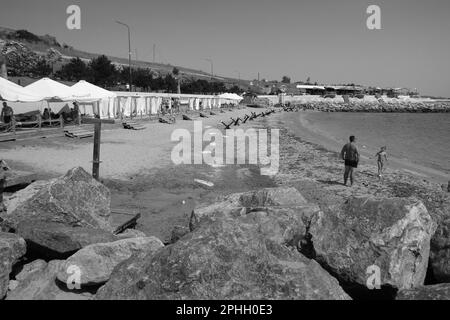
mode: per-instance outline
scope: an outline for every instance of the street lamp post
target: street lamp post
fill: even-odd
[[[128,29],[128,41],[129,47],[128,51],[129,55],[129,92],[133,91],[132,90],[132,78],[131,61],[131,42],[130,31],[130,27],[126,24],[122,22],[118,21],[115,22],[117,23],[124,26]]]
[[[205,60],[210,62],[211,66],[211,81],[213,78],[213,73],[214,75],[213,70],[213,60],[211,59],[205,59]]]

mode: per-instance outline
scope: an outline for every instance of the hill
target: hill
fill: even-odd
[[[71,59],[77,57],[86,62],[101,55],[97,53],[91,53],[76,49],[65,43],[58,42],[56,38],[50,35],[36,35],[26,30],[16,30],[0,26],[0,50],[5,43],[12,43],[17,47],[21,45],[26,49],[30,49],[36,56],[48,56],[49,52],[55,52],[60,55],[61,61],[55,64],[56,69],[60,68],[62,64],[66,63]],[[139,61],[133,60],[131,65],[135,68],[149,68],[154,72],[161,75],[170,74],[174,67],[178,68],[183,77],[195,80],[199,79],[210,80],[212,75],[203,71],[169,64],[154,63],[145,61]],[[239,83],[244,85],[249,83],[247,81],[234,79],[234,78],[223,77],[215,75],[212,81],[220,81],[228,84]],[[107,56],[114,64],[119,65],[128,66],[128,59],[111,56]]]

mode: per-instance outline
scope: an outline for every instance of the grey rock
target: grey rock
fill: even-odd
[[[28,247],[28,254],[48,260],[60,258],[66,258],[78,250],[91,244],[98,243],[111,242],[118,239],[110,232],[102,229],[97,229],[90,227],[73,227],[58,223],[42,221],[22,221],[17,225],[16,233],[26,240]]]
[[[102,284],[108,281],[113,270],[117,265],[131,257],[134,254],[141,252],[154,252],[163,247],[164,245],[160,240],[154,237],[139,237],[120,240],[114,242],[94,244],[86,247],[77,252],[62,263],[59,271],[56,277],[62,282],[66,282],[70,274],[66,273],[72,265],[79,268],[81,272],[80,284],[83,286],[88,286]]]
[[[43,260],[38,259],[31,262],[27,264],[23,265],[21,271],[14,278],[18,281],[22,281],[27,278],[30,274],[37,272],[43,271],[47,266],[47,262]]]
[[[110,217],[110,193],[108,189],[80,167],[69,170],[64,176],[47,181],[37,181],[26,188],[16,193],[6,203],[8,211],[3,217],[12,228],[16,229],[18,224],[23,221],[37,221],[54,222],[76,227],[80,226],[105,229],[112,232],[112,228],[109,223]]]
[[[380,267],[381,285],[387,285],[399,289],[407,289],[423,285],[427,269],[430,249],[430,240],[436,227],[423,203],[414,199],[402,198],[381,199],[367,198],[351,198],[341,207],[337,207],[326,214],[322,212],[314,216],[309,230],[317,261],[339,276],[340,280],[365,286],[368,278],[367,269],[371,266]]]
[[[182,226],[176,225],[172,230],[170,243],[174,243],[190,232],[189,228],[185,226]]]
[[[147,236],[144,232],[134,229],[128,229],[123,232],[119,234],[116,235],[116,240],[132,238],[144,237],[148,237]]]
[[[291,187],[285,188],[269,188],[246,192],[233,194],[223,197],[213,204],[212,205],[196,208],[192,213],[189,225],[191,230],[195,229],[202,220],[206,219],[219,212],[229,214],[234,216],[243,215],[250,211],[258,208],[277,207],[294,207],[298,206],[302,207],[308,204],[307,202],[301,194],[296,189]]]
[[[428,286],[418,287],[413,289],[403,290],[399,291],[396,297],[397,300],[450,300],[450,284],[448,283],[441,284]]]
[[[258,222],[259,213],[251,213],[244,217],[234,218],[226,216],[215,216],[208,222],[202,223],[198,228],[175,243],[150,254],[134,256],[116,267],[109,281],[97,292],[96,299],[176,299],[204,299],[208,300],[221,299],[349,299],[336,280],[320,267],[318,263],[303,256],[298,251],[270,238],[271,226],[279,224],[272,217],[267,221]],[[264,229],[264,224],[269,227]],[[263,218],[268,216],[262,214]]]
[[[24,239],[15,234],[7,233],[0,232],[0,300],[4,297],[8,289],[10,278],[10,274],[15,263],[17,263],[21,257],[25,255],[26,251],[26,244]]]
[[[66,284],[57,282],[56,278],[56,274],[60,267],[62,261],[58,260],[54,260],[44,264],[39,263],[39,268],[35,266],[28,268],[33,270],[23,275],[18,283],[18,286],[7,294],[6,300],[88,300],[92,299],[93,295],[92,293],[75,290],[70,290]]]

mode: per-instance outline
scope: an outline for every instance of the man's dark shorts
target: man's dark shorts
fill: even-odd
[[[358,166],[358,161],[350,160],[345,160],[345,166],[351,166],[349,167],[357,168]]]
[[[4,123],[8,124],[9,123],[12,121],[12,117],[10,116],[4,116]]]

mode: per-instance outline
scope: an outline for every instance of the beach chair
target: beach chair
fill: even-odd
[[[147,128],[143,125],[137,122],[133,121],[123,121],[122,124],[124,128],[124,129],[133,130],[143,130]]]
[[[92,137],[94,136],[94,132],[93,129],[85,129],[80,128],[76,129],[66,129],[64,130],[65,136],[71,138],[75,138],[82,139]]]

